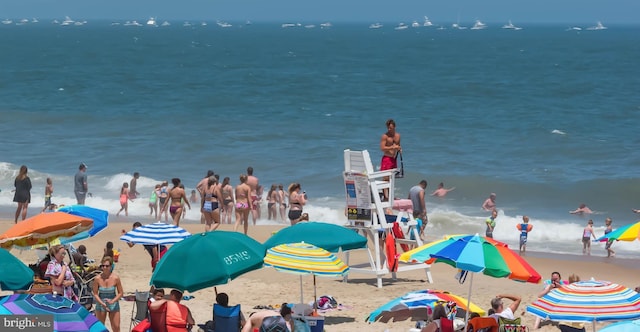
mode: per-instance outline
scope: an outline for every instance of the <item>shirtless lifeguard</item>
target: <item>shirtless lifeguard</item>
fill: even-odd
[[[397,168],[397,162],[396,155],[402,151],[400,144],[401,137],[399,133],[396,132],[396,125],[394,119],[388,119],[386,122],[387,131],[381,137],[380,148],[383,153],[380,166],[380,170],[387,170]],[[388,188],[383,191],[385,201],[388,201]],[[386,176],[385,181],[390,180]]]

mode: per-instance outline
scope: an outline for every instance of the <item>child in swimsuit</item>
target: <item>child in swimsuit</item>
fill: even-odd
[[[121,205],[121,209],[118,211],[116,215],[118,216],[120,212],[125,211],[125,216],[128,216],[128,208],[129,192],[129,188],[128,190],[129,184],[126,182],[124,182],[120,193],[120,198],[119,200]]]
[[[526,246],[528,235],[528,231],[529,233],[532,229],[532,225],[529,224],[529,217],[527,216],[522,216],[523,221],[524,222],[518,225],[517,224],[517,228],[520,232],[520,252],[523,253],[526,251]]]
[[[587,225],[583,230],[582,238],[583,248],[583,254],[591,255],[590,254],[590,248],[591,238],[596,239],[593,228],[593,221],[590,219],[587,224]]]

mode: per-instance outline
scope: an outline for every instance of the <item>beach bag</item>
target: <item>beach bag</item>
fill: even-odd
[[[332,296],[328,295],[324,295],[320,297],[319,297],[317,301],[317,308],[320,309],[326,309],[337,308],[338,304],[338,303]]]
[[[395,178],[404,178],[404,171],[402,154],[403,153],[399,152],[398,153],[396,156],[396,160],[397,160],[399,156],[400,160],[398,171],[396,171],[395,176]]]

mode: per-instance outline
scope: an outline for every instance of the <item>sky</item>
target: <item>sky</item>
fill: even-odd
[[[426,14],[434,24],[448,24],[458,21],[466,24],[478,20],[503,23],[511,19],[515,23],[593,24],[601,20],[605,25],[618,24],[640,24],[640,0],[0,0],[0,19],[36,18],[41,19],[63,19],[66,15],[75,20],[105,19],[110,20],[145,20],[150,17],[156,17],[159,22],[166,20],[192,20],[240,22],[298,22],[302,23],[335,22],[402,22],[421,21]]]

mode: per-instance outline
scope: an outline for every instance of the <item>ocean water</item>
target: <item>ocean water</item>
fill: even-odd
[[[91,22],[84,26],[61,26],[44,23],[20,26],[0,26],[0,133],[0,210],[5,220],[13,218],[13,180],[21,164],[27,165],[33,183],[31,215],[41,208],[46,177],[53,178],[55,204],[74,204],[72,179],[80,162],[88,164],[89,188],[93,195],[86,204],[117,212],[120,186],[136,171],[142,174],[138,187],[143,196],[130,205],[128,221],[149,221],[147,200],[154,185],[173,176],[181,178],[189,192],[210,168],[235,183],[250,165],[267,190],[270,184],[300,182],[308,194],[310,219],[344,224],[343,149],[369,150],[376,166],[380,161],[379,141],[388,118],[394,118],[403,139],[405,177],[397,182],[396,195],[404,198],[411,186],[427,178],[430,193],[440,181],[457,188],[444,199],[427,198],[429,217],[428,237],[460,233],[483,233],[486,214],[479,207],[490,192],[495,192],[500,213],[494,237],[517,246],[518,233],[514,227],[526,213],[532,221],[528,250],[581,254],[580,233],[588,218],[567,214],[583,202],[593,209],[597,235],[602,235],[605,217],[613,217],[615,227],[639,220],[630,210],[640,207],[640,162],[638,124],[640,120],[640,26],[613,26],[601,31],[566,31],[564,26],[526,26],[520,32],[493,28],[480,31],[424,28],[395,31],[389,23],[383,29],[369,29],[363,24],[335,24],[329,29],[282,28],[277,24],[252,24],[223,29],[213,25],[186,27],[176,24],[165,28],[110,26],[109,22]],[[619,256],[636,257],[640,243],[615,243]],[[187,222],[199,222],[197,209],[187,212]],[[594,255],[604,255],[602,244],[593,244]]]

